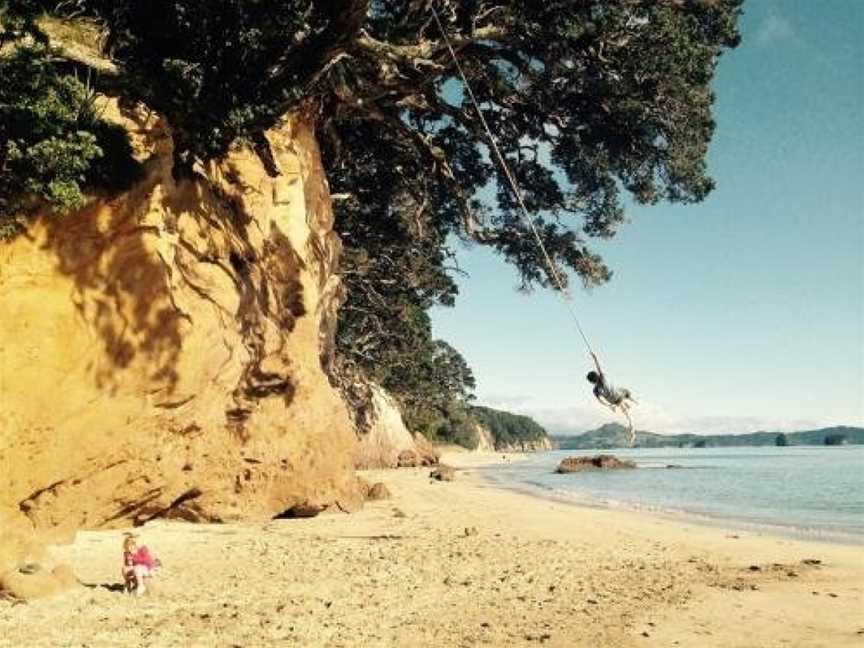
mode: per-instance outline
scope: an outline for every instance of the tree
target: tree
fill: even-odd
[[[8,0],[7,16],[24,16],[25,32],[40,33],[33,8],[61,14],[70,9],[100,21],[107,33],[106,50],[118,65],[119,79],[94,74],[96,87],[144,103],[165,116],[173,129],[178,174],[187,176],[196,161],[222,156],[237,139],[249,139],[269,158],[263,133],[289,111],[301,111],[314,122],[327,146],[326,162],[336,190],[353,196],[344,207],[381,215],[392,209],[416,223],[415,237],[444,230],[494,247],[519,269],[524,285],[551,283],[501,173],[485,152],[476,112],[450,82],[457,77],[445,44],[431,20],[430,3],[383,0],[340,0],[326,3],[303,0],[152,1],[80,0],[68,3]],[[713,129],[710,82],[720,53],[739,42],[736,22],[742,0],[627,0],[615,3],[588,0],[534,3],[498,0],[459,2],[444,0],[436,4],[456,51],[525,193],[553,259],[593,284],[607,279],[610,272],[585,245],[584,236],[611,236],[623,221],[622,188],[641,202],[700,200],[712,189],[703,161]],[[391,184],[380,200],[360,200],[356,161],[371,156]]]
[[[164,116],[172,131],[175,177],[199,181],[197,163],[217,158],[239,143],[254,147],[272,175],[280,174],[264,133],[289,113],[315,126],[335,201],[337,228],[346,243],[345,268],[349,299],[340,322],[340,350],[357,370],[373,374],[383,361],[395,375],[404,356],[393,355],[375,336],[392,342],[403,337],[425,344],[418,313],[433,304],[450,304],[455,296],[452,244],[459,240],[491,247],[516,268],[522,288],[553,285],[552,276],[484,139],[478,115],[461,88],[458,73],[430,11],[433,5],[514,173],[557,272],[566,280],[569,269],[588,287],[608,281],[611,271],[589,246],[587,239],[612,237],[624,221],[623,199],[628,192],[639,203],[700,201],[714,186],[706,172],[705,155],[713,132],[711,79],[722,52],[740,42],[736,24],[742,0],[549,0],[541,3],[512,0],[333,0],[223,0],[205,3],[194,0],[50,0],[0,0],[0,42],[20,47],[49,42],[43,15],[90,20],[104,31],[104,51],[112,65],[99,67],[55,43],[45,56],[61,79],[89,79],[94,89],[129,102],[140,102]],[[42,184],[65,186],[82,172],[77,168],[47,168]],[[4,165],[8,186],[27,188],[33,169]],[[84,168],[99,158],[95,147],[68,157]],[[64,129],[61,140],[74,148],[78,130]],[[73,204],[49,192],[46,197],[62,208]],[[8,148],[9,134],[0,131],[0,148]],[[18,209],[7,200],[6,217]]]
[[[785,434],[781,433],[776,436],[775,441],[775,445],[779,447],[784,447],[789,445],[788,440]]]
[[[26,210],[28,199],[40,198],[63,210],[80,205],[83,199],[79,185],[92,162],[103,154],[91,129],[95,120],[89,109],[86,88],[75,80],[58,75],[48,62],[44,48],[35,46],[18,49],[10,58],[0,58],[0,153],[0,215],[16,213]],[[16,230],[16,222],[0,220],[0,236],[8,236]]]
[[[828,446],[843,445],[847,442],[847,438],[845,434],[828,434],[824,439],[824,445]]]
[[[414,349],[395,348],[388,350],[393,360],[381,364],[382,372],[373,373],[370,377],[395,396],[401,402],[406,425],[413,431],[418,431],[431,439],[450,440],[457,436],[469,439],[475,438],[473,431],[466,431],[467,406],[473,395],[475,384],[473,374],[462,356],[447,343],[430,338],[424,343],[417,344]],[[417,331],[420,341],[427,335],[428,328],[428,323]],[[424,319],[428,322],[428,316],[423,312]]]
[[[471,408],[471,415],[491,433],[495,441],[496,448],[502,447],[517,446],[534,443],[548,438],[546,430],[534,420],[527,416],[513,414],[508,412],[485,407],[476,406]]]
[[[131,155],[131,149],[123,130],[102,120],[95,104],[95,94],[90,87],[58,63],[56,52],[50,47],[48,38],[36,27],[33,3],[24,3],[17,14],[8,14],[0,1],[0,153],[0,240],[21,231],[21,222],[16,218],[47,204],[58,214],[81,205],[84,201],[83,190],[89,186],[117,189],[126,187],[141,172]]]

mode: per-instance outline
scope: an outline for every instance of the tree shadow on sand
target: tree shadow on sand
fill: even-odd
[[[103,589],[113,593],[124,593],[127,592],[123,583],[87,583],[81,582],[81,585],[89,589]]]

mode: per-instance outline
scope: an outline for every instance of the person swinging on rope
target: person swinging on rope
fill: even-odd
[[[591,353],[597,371],[589,371],[586,377],[588,381],[594,385],[593,394],[600,403],[614,412],[622,411],[628,422],[629,445],[633,447],[635,440],[635,429],[629,413],[630,406],[637,403],[627,388],[616,389],[608,382],[602,370],[595,354]]]

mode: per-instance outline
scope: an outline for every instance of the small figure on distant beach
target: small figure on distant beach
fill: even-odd
[[[595,354],[590,352],[595,364],[596,371],[590,371],[585,378],[594,385],[593,393],[599,402],[614,412],[620,411],[624,414],[628,422],[629,446],[633,446],[635,442],[635,429],[629,413],[630,403],[637,403],[627,388],[616,389],[608,382],[602,370]]]
[[[126,533],[123,543],[123,559],[122,574],[126,592],[140,595],[146,593],[146,586],[145,582],[153,576],[161,565],[160,561],[154,557],[145,545],[138,546],[136,534]]]

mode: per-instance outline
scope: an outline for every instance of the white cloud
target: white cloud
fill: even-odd
[[[758,44],[764,46],[769,46],[796,39],[796,32],[790,20],[776,11],[771,11],[758,27],[755,34],[755,39]]]

